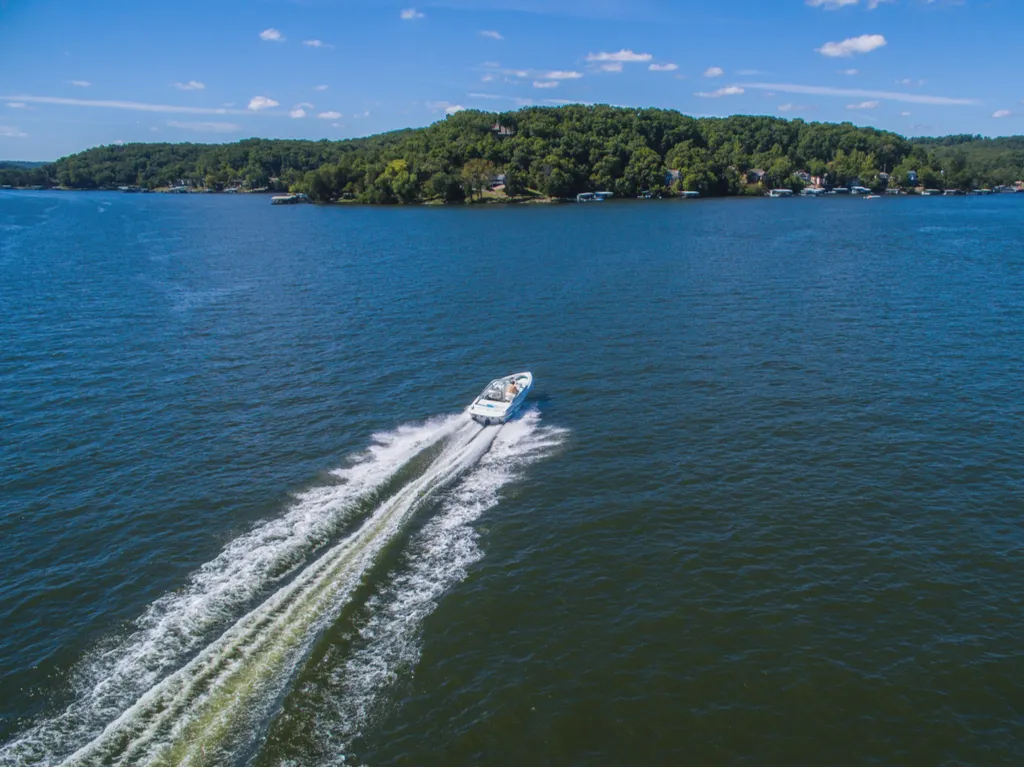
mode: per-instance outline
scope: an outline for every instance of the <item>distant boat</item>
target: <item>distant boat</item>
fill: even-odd
[[[942,191],[937,189],[925,189],[922,193],[923,196],[942,196]]]
[[[817,197],[826,194],[827,190],[821,187],[807,187],[802,189],[800,193],[801,196],[810,197]]]
[[[861,186],[854,186],[849,189],[850,193],[855,195],[862,194],[871,194],[871,189]]]
[[[879,199],[882,197],[879,195],[873,194],[869,194],[862,198],[866,200],[873,199]]]
[[[837,187],[830,190],[827,194],[834,195],[842,195],[849,194],[850,190],[847,188],[841,187]]]
[[[685,199],[694,199],[700,197],[700,191],[683,191],[678,194]]]
[[[785,189],[782,188],[778,189],[771,189],[768,196],[772,198],[777,198],[792,197],[795,195],[791,189]]]
[[[308,196],[302,193],[294,193],[296,194],[276,195],[271,198],[271,203],[274,205],[284,205],[306,203],[310,202]]]

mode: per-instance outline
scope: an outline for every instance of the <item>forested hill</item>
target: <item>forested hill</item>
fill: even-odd
[[[608,190],[627,197],[648,189],[657,194],[668,186],[714,195],[737,194],[759,179],[760,187],[799,187],[798,171],[825,177],[830,185],[843,185],[855,179],[866,186],[880,187],[887,172],[895,184],[908,184],[907,171],[916,171],[922,185],[967,187],[1009,184],[1024,176],[1024,138],[991,139],[969,136],[909,140],[897,134],[849,124],[812,123],[760,116],[697,119],[669,110],[574,105],[554,108],[529,108],[501,114],[465,110],[427,127],[344,141],[246,140],[230,144],[134,144],[94,148],[39,168],[0,170],[0,184],[58,186],[86,189],[132,184],[152,188],[183,183],[217,189],[229,186],[301,190],[317,200],[350,198],[372,203],[413,202],[434,199],[453,201],[475,196],[500,174],[506,176],[506,192],[514,197],[528,191],[562,199],[583,191]]]

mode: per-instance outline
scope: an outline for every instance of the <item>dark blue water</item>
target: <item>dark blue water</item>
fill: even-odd
[[[0,193],[0,763],[504,763],[1017,763],[1024,759],[1024,648],[1021,644],[1024,446],[1024,202],[1018,197],[856,200],[741,200],[469,209],[270,206],[265,197]],[[474,426],[460,412],[492,376],[531,369],[537,384],[522,418],[499,429]]]

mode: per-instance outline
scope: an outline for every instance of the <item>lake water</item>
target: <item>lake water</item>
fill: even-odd
[[[1024,199],[1020,196],[926,199],[730,200],[475,208],[272,207],[266,197],[0,193],[0,763],[382,763],[387,764],[1020,763],[1024,758],[1024,461]],[[522,418],[499,429],[474,426],[461,411],[492,376],[531,369],[537,381]]]

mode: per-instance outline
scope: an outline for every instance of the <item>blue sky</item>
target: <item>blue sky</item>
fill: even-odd
[[[1024,66],[1019,51],[1024,15],[1023,0],[399,0],[178,0],[174,2],[50,0],[0,0],[0,159],[49,160],[99,144],[141,141],[225,142],[250,137],[340,139],[433,122],[460,108],[498,110],[576,102],[671,108],[693,115],[764,114],[879,126],[907,135],[962,133],[997,135],[1024,133]]]

